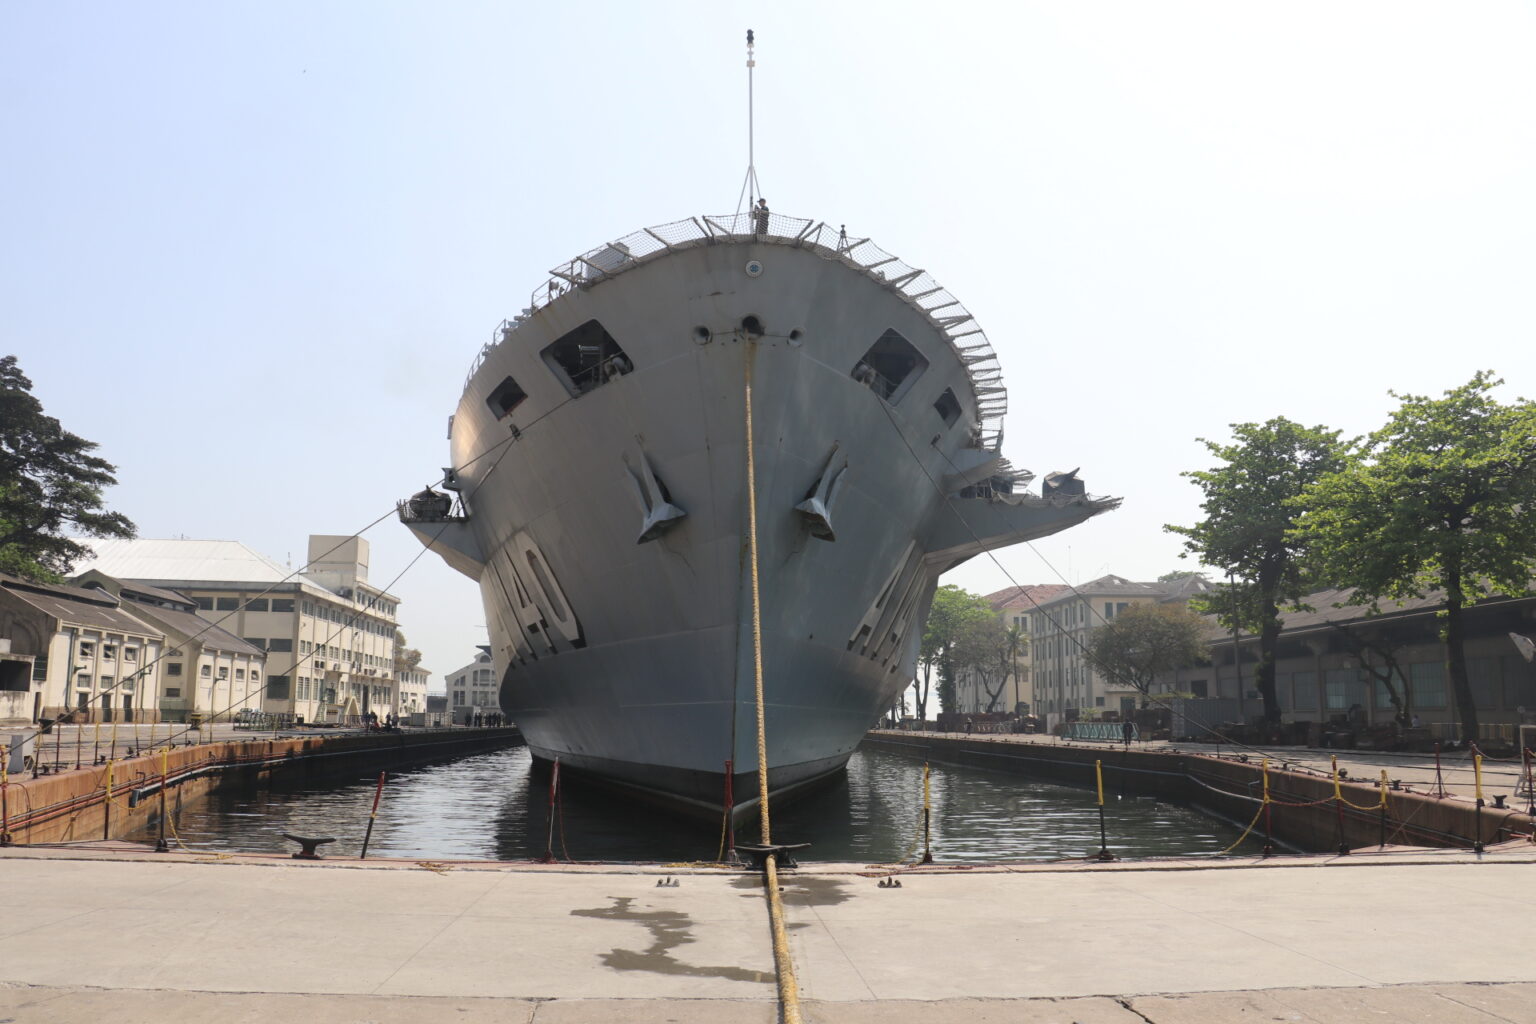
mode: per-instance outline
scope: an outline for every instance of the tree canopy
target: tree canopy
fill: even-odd
[[[1306,427],[1280,416],[1263,423],[1232,424],[1233,440],[1228,444],[1199,439],[1222,463],[1212,469],[1184,472],[1204,492],[1203,519],[1193,526],[1166,525],[1164,529],[1183,536],[1186,552],[1231,574],[1232,583],[1203,604],[1226,625],[1258,633],[1260,650],[1256,681],[1267,721],[1279,721],[1281,712],[1274,686],[1274,660],[1280,631],[1279,604],[1298,600],[1311,584],[1303,555],[1304,537],[1294,531],[1301,496],[1320,478],[1345,467],[1350,444],[1339,441],[1339,433],[1320,426]]]
[[[99,446],[63,429],[58,420],[44,413],[41,402],[31,394],[32,383],[20,370],[15,356],[0,358],[0,570],[43,582],[57,582],[70,572],[75,562],[90,554],[89,548],[66,535],[66,529],[86,536],[129,538],[135,535],[135,525],[123,514],[106,510],[101,490],[116,483],[114,465],[91,453]]]
[[[1503,381],[1481,371],[1467,383],[1436,398],[1392,393],[1401,403],[1384,426],[1370,435],[1347,466],[1321,476],[1308,490],[1294,535],[1308,546],[1333,584],[1358,588],[1352,600],[1371,604],[1382,598],[1422,597],[1433,588],[1444,592],[1443,630],[1450,678],[1465,740],[1478,739],[1478,719],[1466,668],[1462,613],[1487,590],[1508,595],[1524,595],[1536,570],[1536,402],[1520,399],[1503,405],[1490,394]]]
[[[976,651],[983,646],[986,632],[993,626],[1002,628],[1001,620],[984,598],[954,585],[945,585],[938,588],[928,614],[919,651],[919,664],[923,672],[917,681],[917,713],[919,718],[925,718],[932,677],[936,668],[939,680],[938,693],[941,709],[952,710],[955,700],[954,683],[958,671],[976,656]]]
[[[417,669],[423,656],[419,650],[407,646],[408,642],[403,631],[397,628],[394,635],[393,652],[393,658],[396,671],[407,671]]]
[[[1096,671],[1113,679],[1128,683],[1145,696],[1158,675],[1202,663],[1207,657],[1208,646],[1206,621],[1181,604],[1138,603],[1128,606],[1113,619],[1092,631],[1084,656]]]

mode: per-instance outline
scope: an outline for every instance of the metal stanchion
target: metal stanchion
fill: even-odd
[[[928,864],[933,862],[931,847],[931,800],[930,765],[925,761],[923,772],[924,799],[923,806],[924,836],[924,852],[921,863]]]
[[[1473,848],[1474,852],[1481,855],[1485,849],[1482,837],[1481,820],[1484,803],[1482,776],[1482,755],[1474,752],[1475,792],[1475,840]]]
[[[370,843],[379,804],[387,773],[381,770],[377,779],[376,789],[361,851],[360,859],[366,859],[368,848]]]
[[[549,792],[549,803],[546,848],[544,855],[540,858],[540,862],[548,864],[556,862],[552,849],[553,834],[555,825],[556,803],[559,780],[560,761],[558,756],[553,763]]]
[[[1095,859],[1104,862],[1112,861],[1117,859],[1108,851],[1104,804],[1104,795],[1102,773],[1102,760],[1095,760],[1095,766],[1098,812],[1101,837],[1101,848]]]
[[[1347,855],[1351,852],[1345,839],[1344,826],[1343,801],[1336,755],[1331,755],[1332,775],[1337,828],[1338,850],[1339,855]]]

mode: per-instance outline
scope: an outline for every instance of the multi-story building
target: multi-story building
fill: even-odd
[[[481,645],[474,661],[447,675],[446,681],[447,695],[452,721],[457,724],[471,724],[477,714],[483,715],[500,712],[499,687],[489,646]]]
[[[992,689],[1002,686],[995,702],[988,690],[987,681],[974,672],[964,669],[956,674],[956,712],[970,714],[988,711],[1026,713],[1034,707],[1033,660],[1028,640],[1029,628],[1028,616],[1036,607],[1068,589],[1064,584],[1013,586],[987,595],[985,599],[998,614],[1005,628],[1022,630],[1025,640],[1015,648],[1012,665],[1005,678],[991,680]]]
[[[1131,605],[1143,603],[1184,602],[1213,588],[1210,583],[1197,575],[1169,583],[1132,581],[1115,575],[1107,575],[1073,588],[1066,588],[1028,613],[1036,713],[1046,719],[1048,726],[1109,710],[1125,713],[1134,708],[1138,695],[1134,688],[1094,671],[1085,657],[1090,631],[1112,620]]]
[[[402,717],[425,712],[429,683],[430,671],[418,667],[409,669],[401,668],[396,669],[396,683],[398,696],[396,713]]]
[[[237,542],[189,540],[89,540],[96,557],[84,566],[137,585],[173,590],[192,600],[200,618],[216,624],[267,654],[262,695],[245,703],[270,713],[287,714],[310,721],[344,721],[373,712],[381,717],[395,710],[394,640],[398,599],[367,582],[369,546],[362,538],[316,535],[309,538],[309,563],[304,571],[290,570]]]
[[[26,693],[31,697],[6,701],[6,717],[31,720],[74,714],[84,721],[153,721],[155,698],[160,688],[160,663],[165,638],[159,629],[122,608],[117,597],[97,589],[35,583],[0,573],[0,636],[9,641],[11,654],[32,656],[31,680],[21,678],[15,671],[4,673],[6,689],[12,694]]]
[[[159,665],[159,692],[143,691],[145,711],[158,710],[158,721],[224,720],[236,717],[244,709],[260,709],[266,658],[264,651],[198,616],[195,602],[182,594],[142,584],[125,583],[94,569],[75,577],[81,586],[111,594],[119,600],[121,609],[157,628],[165,638],[163,657]]]

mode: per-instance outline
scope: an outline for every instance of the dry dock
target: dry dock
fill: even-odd
[[[770,1022],[779,1016],[765,903],[758,876],[706,868],[351,861],[297,862],[276,856],[157,854],[106,843],[90,850],[2,850],[0,1017],[20,1022],[113,1021],[485,1021]],[[820,865],[783,876],[790,938],[807,1020],[890,1024],[991,1021],[1163,1024],[1248,1020],[1481,1022],[1536,1021],[1536,847],[1522,841],[1485,853],[1391,849],[1380,855],[1201,862],[905,870],[900,888],[881,887],[884,871],[865,865]]]

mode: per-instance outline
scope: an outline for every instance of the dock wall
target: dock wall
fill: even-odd
[[[13,776],[0,787],[0,834],[6,844],[23,845],[113,839],[159,825],[162,806],[171,814],[222,786],[247,786],[352,773],[371,768],[388,769],[521,744],[521,735],[515,727],[489,729],[331,735],[222,741],[158,751],[101,765],[34,778]]]
[[[1106,797],[1124,794],[1149,796],[1198,809],[1246,826],[1258,816],[1248,848],[1261,848],[1266,826],[1261,809],[1264,773],[1258,756],[1221,757],[1193,752],[1112,746],[1033,743],[972,736],[942,736],[878,730],[865,737],[864,744],[933,761],[1014,774],[1091,789],[1095,786],[1095,762],[1101,760]],[[1514,810],[1485,807],[1479,812],[1473,801],[1389,789],[1385,814],[1381,810],[1378,780],[1341,780],[1341,801],[1335,801],[1332,777],[1288,769],[1272,761],[1268,770],[1271,801],[1268,826],[1277,842],[1313,852],[1337,850],[1341,843],[1350,848],[1375,847],[1381,844],[1468,849],[1479,841],[1487,845],[1533,831],[1533,818]]]

